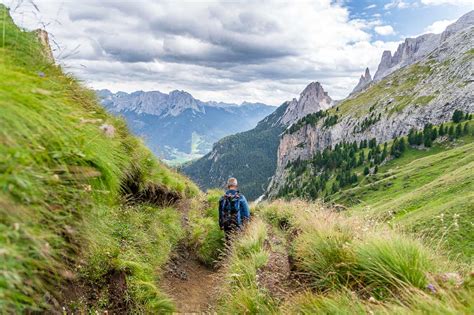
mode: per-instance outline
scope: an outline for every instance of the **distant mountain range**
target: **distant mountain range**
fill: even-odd
[[[228,135],[251,129],[256,126],[257,122],[275,110],[276,107],[260,103],[254,103],[244,102],[240,105],[231,103],[215,102],[204,102],[197,99],[187,92],[175,90],[167,94],[157,91],[138,91],[131,93],[121,92],[113,93],[107,89],[97,91],[100,100],[104,107],[112,113],[123,116],[132,131],[143,138],[152,151],[161,158],[171,163],[178,163],[197,158],[209,152],[214,142]]]

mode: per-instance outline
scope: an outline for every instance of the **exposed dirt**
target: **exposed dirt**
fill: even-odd
[[[194,313],[211,312],[217,296],[217,289],[219,282],[219,276],[218,272],[208,268],[200,263],[184,246],[180,246],[176,252],[180,254],[173,257],[168,265],[161,283],[163,288],[172,298],[175,301],[178,313]]]
[[[270,253],[269,259],[267,264],[258,271],[258,281],[260,285],[264,287],[270,292],[271,296],[281,301],[288,299],[289,297],[301,287],[296,274],[292,270],[290,263],[285,241],[274,233],[269,225],[269,238],[266,246]]]
[[[199,262],[192,249],[183,242],[175,250],[166,268],[163,279],[161,281],[161,286],[175,302],[178,313],[197,313],[212,312],[218,294],[219,280],[220,275],[218,270],[210,269]],[[188,215],[191,205],[189,201],[185,199],[177,203],[177,208],[182,214],[182,224],[184,228],[188,228]]]

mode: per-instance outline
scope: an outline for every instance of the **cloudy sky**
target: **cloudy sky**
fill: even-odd
[[[276,1],[165,1],[149,0],[119,1],[97,0],[0,0],[10,8],[17,23],[28,29],[43,27],[52,35],[55,56],[66,69],[75,74],[89,86],[97,89],[107,88],[113,91],[158,90],[165,92],[177,89],[188,91],[199,99],[231,102],[258,101],[276,105],[297,96],[310,81],[320,81],[334,99],[341,99],[350,92],[367,65],[374,74],[382,53],[386,49],[394,50],[402,39],[428,32],[441,32],[449,24],[473,8],[472,0],[386,0],[376,1],[354,0]]]

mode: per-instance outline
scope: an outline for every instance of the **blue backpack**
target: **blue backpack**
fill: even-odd
[[[240,226],[240,196],[238,192],[234,195],[230,194],[226,194],[220,199],[219,208],[219,223],[220,227],[226,231],[233,229]]]

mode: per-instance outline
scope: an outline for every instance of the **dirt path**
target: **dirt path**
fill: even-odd
[[[217,292],[219,285],[219,271],[211,269],[201,264],[195,256],[192,249],[188,248],[186,244],[186,240],[176,248],[168,264],[163,278],[161,282],[161,286],[175,302],[178,314],[201,313],[208,313],[213,311],[213,306],[216,302]],[[182,214],[182,223],[184,228],[188,229],[188,219],[189,203],[183,202],[177,206]]]
[[[166,272],[162,281],[162,287],[170,296],[175,301],[178,313],[199,313],[212,311],[216,296],[219,278],[217,272],[204,266],[184,248],[179,248],[176,250],[181,250],[178,257],[173,257],[169,264]]]
[[[272,297],[278,300],[283,301],[291,297],[292,294],[298,291],[301,285],[296,276],[292,271],[288,255],[288,245],[286,239],[272,227],[268,224],[269,232],[266,247],[270,254],[268,262],[265,266],[260,269],[258,274],[259,278],[259,283],[269,291]]]

